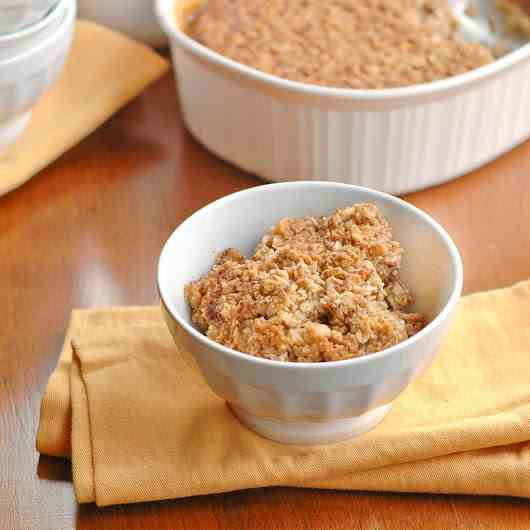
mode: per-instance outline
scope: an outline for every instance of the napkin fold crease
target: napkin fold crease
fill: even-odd
[[[42,403],[37,445],[40,453],[71,458],[75,491],[79,503],[96,502],[99,506],[175,498],[274,485],[333,489],[530,496],[530,281],[509,288],[463,297],[454,324],[433,365],[399,397],[387,418],[374,430],[358,438],[336,444],[312,447],[282,445],[262,438],[243,427],[220,398],[211,392],[186,354],[178,352],[164,324],[158,306],[74,311],[56,370],[52,373]]]

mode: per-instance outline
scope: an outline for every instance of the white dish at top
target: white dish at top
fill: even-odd
[[[57,3],[59,0],[0,0],[0,35],[12,33],[36,23],[43,19]]]
[[[253,430],[266,437],[286,443],[314,444],[332,442],[356,436],[374,427],[387,413],[393,400],[431,363],[452,319],[462,288],[462,263],[457,249],[443,228],[425,213],[405,202],[383,193],[350,185],[325,182],[292,182],[258,187],[224,197],[198,211],[175,230],[163,248],[158,266],[158,284],[168,326],[181,352],[189,352],[195,359],[206,381],[215,393],[227,401],[240,419]],[[318,363],[300,363],[269,360],[241,353],[213,342],[192,326],[184,286],[210,270],[216,254],[231,246],[250,256],[263,234],[282,218],[323,215],[358,202],[374,202],[393,227],[395,237],[402,245],[405,253],[400,275],[416,298],[414,309],[428,315],[429,322],[425,328],[404,342],[380,352],[348,360]]]
[[[94,21],[154,47],[160,47],[167,44],[167,38],[157,21],[154,9],[154,0],[114,0],[78,0],[79,17]]]
[[[175,6],[189,4],[189,0],[157,0],[157,11],[160,22],[169,37],[184,120],[191,133],[210,150],[245,170],[273,181],[298,180],[326,180],[357,184],[396,194],[420,189],[450,180],[486,163],[520,143],[530,135],[530,99],[527,94],[530,83],[530,44],[526,45],[492,63],[461,75],[430,83],[401,88],[374,90],[339,89],[299,83],[272,76],[230,60],[194,41],[181,30],[176,21]]]

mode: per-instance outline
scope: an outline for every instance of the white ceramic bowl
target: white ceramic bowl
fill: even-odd
[[[0,0],[0,34],[7,34],[18,31],[23,28],[37,23],[43,19],[54,7],[59,0]]]
[[[459,253],[444,229],[425,213],[403,201],[383,193],[351,185],[322,182],[292,182],[258,187],[227,196],[198,211],[176,229],[163,248],[158,266],[158,286],[167,323],[179,350],[191,353],[212,390],[228,402],[242,422],[263,436],[285,443],[311,444],[332,442],[355,436],[375,426],[388,412],[392,402],[432,361],[450,323],[461,292],[463,275]],[[233,246],[249,256],[263,234],[282,218],[326,214],[337,208],[365,201],[375,202],[394,228],[394,234],[405,249],[401,274],[417,298],[416,309],[428,315],[430,324],[412,338],[384,351],[357,359],[323,363],[293,363],[267,360],[240,353],[211,341],[192,326],[189,308],[184,295],[184,286],[211,269],[216,253]]]
[[[154,9],[154,0],[129,0],[125,2],[121,0],[78,0],[78,7],[80,17],[92,20],[129,36],[134,39],[142,41],[151,46],[160,47],[167,44],[167,38],[157,21]]]
[[[47,36],[37,44],[28,50],[9,59],[0,60],[0,149],[4,148],[12,143],[23,131],[29,122],[31,109],[45,92],[58,77],[70,49],[75,27],[76,3],[68,0],[64,19],[52,34]]]
[[[29,50],[54,33],[63,21],[70,3],[76,0],[59,0],[48,14],[38,22],[18,31],[2,35],[0,33],[0,60],[13,58],[19,54]]]
[[[530,83],[530,44],[491,64],[462,75],[432,83],[402,88],[379,90],[335,89],[293,82],[269,75],[227,59],[199,44],[184,34],[176,23],[175,3],[189,4],[191,0],[157,0],[157,10],[160,21],[169,38],[184,120],[192,135],[213,152],[243,169],[272,181],[297,180],[327,180],[357,184],[396,194],[420,189],[455,178],[487,162],[510,149],[530,136],[530,99],[527,94]]]

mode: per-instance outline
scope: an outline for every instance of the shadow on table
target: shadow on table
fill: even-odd
[[[502,514],[499,528],[523,528],[522,523],[526,521],[530,504],[529,500],[501,497],[473,497],[469,496],[408,494],[311,490],[292,488],[264,488],[226,494],[212,495],[177,500],[98,508],[94,505],[83,505],[79,507],[76,529],[88,530],[96,528],[159,529],[186,529],[205,530],[212,529],[293,530],[355,528],[423,528],[426,521],[432,521],[431,529],[456,527],[446,525],[461,521],[464,528],[482,528],[481,523]]]
[[[51,457],[44,455],[39,455],[37,467],[37,475],[39,479],[57,482],[72,482],[71,464],[69,460],[62,458]]]

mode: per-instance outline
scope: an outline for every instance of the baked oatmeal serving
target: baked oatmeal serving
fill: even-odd
[[[467,42],[459,36],[458,24],[452,13],[447,0],[206,0],[190,16],[184,29],[195,40],[207,47],[235,61],[285,79],[324,86],[360,89],[375,89],[405,86],[433,81],[463,73],[493,61],[494,57],[490,49],[478,43]]]
[[[427,321],[422,314],[406,311],[412,302],[412,296],[400,278],[402,247],[393,238],[391,227],[374,204],[362,203],[338,210],[326,217],[284,218],[264,236],[251,257],[247,259],[235,249],[227,249],[218,256],[212,269],[203,277],[186,285],[185,294],[191,309],[192,322],[209,338],[223,345],[254,356],[283,361],[316,362],[342,360],[380,351],[407,339],[423,328]]]

